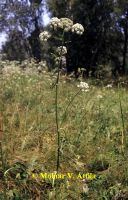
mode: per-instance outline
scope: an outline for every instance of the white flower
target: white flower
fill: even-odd
[[[61,46],[59,47],[58,47],[56,51],[58,55],[62,56],[63,55],[67,54],[67,48],[65,46]]]
[[[40,66],[38,66],[37,70],[38,68],[38,72],[41,72],[42,71],[42,67]]]
[[[11,65],[9,66],[5,66],[2,70],[3,75],[9,76],[10,74],[10,76],[14,74],[20,74],[21,72],[20,68],[16,66]]]
[[[73,32],[79,35],[82,35],[84,31],[84,28],[81,24],[77,23],[73,25],[72,28],[72,32]]]
[[[61,28],[62,29],[66,32],[70,31],[71,30],[73,25],[73,21],[68,18],[62,18],[58,19],[57,17],[53,17],[50,22],[49,24],[51,28],[53,28],[55,31],[57,28]]]
[[[55,64],[59,65],[58,64],[60,63],[61,59],[61,57],[56,57],[55,60]]]
[[[83,193],[88,193],[89,192],[89,188],[87,184],[85,183],[83,183]]]
[[[88,92],[90,90],[88,89],[82,89],[82,92]]]
[[[88,92],[89,91],[89,87],[88,83],[84,82],[81,81],[79,85],[76,86],[78,87],[84,92]]]
[[[55,30],[57,30],[57,28],[60,28],[64,30],[64,32],[68,32],[68,31],[72,30],[72,32],[74,32],[80,35],[82,35],[84,31],[84,28],[81,24],[77,23],[73,25],[73,21],[71,19],[67,18],[60,18],[60,19],[56,17],[53,17],[50,22],[49,25],[49,26]]]
[[[99,99],[102,99],[103,97],[103,96],[99,94],[100,95],[97,95],[98,100]]]
[[[73,21],[68,18],[60,18],[60,23],[58,24],[60,28],[61,28],[66,32],[67,32],[71,30],[73,25]]]
[[[44,31],[41,33],[40,33],[39,37],[41,41],[46,41],[52,36],[48,33],[50,32]]]
[[[64,64],[65,56],[57,56],[55,59],[55,63],[56,65],[60,64],[61,61],[63,66],[64,66],[65,62]]]
[[[57,28],[57,27],[61,26],[60,18],[59,20],[57,17],[53,17],[50,22],[49,24],[51,29],[52,27],[55,31]]]
[[[112,86],[113,85],[109,84],[105,87],[108,88],[112,88]]]
[[[83,89],[89,89],[89,87],[88,83],[84,82],[81,81],[79,85],[76,86]]]

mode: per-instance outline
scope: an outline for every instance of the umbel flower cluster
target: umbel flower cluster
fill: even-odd
[[[62,29],[66,32],[67,32],[71,30],[73,25],[73,21],[68,18],[63,18],[57,19],[59,18],[55,17],[51,19],[50,24],[50,28],[55,29],[53,30],[57,30],[57,28],[61,28]]]
[[[64,46],[59,46],[56,51],[56,52],[59,56],[62,55],[60,56],[67,54],[67,48]]]
[[[54,28],[52,29],[57,30],[58,27],[61,26],[60,19],[56,18],[58,17],[53,17],[50,22],[49,24],[50,28]]]
[[[51,36],[48,31],[44,31],[40,33],[39,37],[41,41],[47,41]]]
[[[68,18],[60,18],[60,19],[56,17],[53,17],[50,22],[49,25],[50,28],[54,30],[61,29],[65,32],[66,32],[70,31],[79,35],[82,35],[84,31],[84,27],[81,24],[77,23],[73,25],[73,21]],[[41,41],[47,41],[51,36],[47,31],[43,31],[45,32],[40,33],[39,37]]]
[[[89,91],[89,87],[88,83],[81,81],[79,85],[76,86],[81,89],[83,91],[88,92]]]
[[[73,25],[72,28],[72,32],[74,32],[78,34],[78,35],[82,35],[84,31],[84,28],[81,24],[77,23]]]
[[[77,23],[73,25],[73,21],[68,18],[63,18],[57,19],[59,18],[56,17],[52,18],[49,25],[51,25],[49,26],[55,30],[57,30],[57,28],[60,28],[64,30],[64,32],[72,31],[73,32],[79,34],[77,35],[82,35],[84,31],[84,28],[81,24]]]

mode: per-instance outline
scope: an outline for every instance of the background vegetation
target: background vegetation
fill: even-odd
[[[88,91],[81,90],[78,82],[71,78],[61,77],[59,84],[59,120],[60,142],[60,173],[64,173],[71,172],[75,174],[82,173],[95,173],[97,178],[91,181],[84,182],[80,179],[72,180],[62,180],[55,182],[51,180],[39,180],[32,179],[32,173],[48,172],[52,172],[56,171],[56,151],[57,145],[56,136],[55,109],[55,91],[52,85],[56,81],[56,76],[52,73],[45,71],[39,75],[34,69],[23,72],[12,72],[12,67],[10,71],[6,71],[0,79],[1,91],[0,105],[1,117],[1,135],[2,139],[1,148],[1,165],[0,170],[1,184],[0,191],[1,199],[65,199],[109,199],[127,199],[128,180],[127,155],[128,140],[127,133],[128,128],[127,123],[127,97],[128,99],[127,89],[123,87],[124,82],[120,80],[119,87],[110,84],[106,86],[103,82],[95,82],[91,80],[88,81],[89,87]]]
[[[71,19],[75,22],[81,23],[85,29],[84,35],[82,37],[70,34],[66,34],[70,41],[67,45],[68,50],[67,59],[67,67],[68,71],[75,71],[76,75],[79,67],[87,69],[86,70],[85,76],[96,76],[96,72],[99,65],[101,65],[105,70],[109,66],[113,75],[113,76],[122,75],[127,73],[127,54],[128,32],[128,4],[126,0],[86,0],[88,1],[80,0],[63,0],[31,1],[26,0],[18,1],[12,1],[14,0],[7,1],[5,0],[0,3],[0,10],[1,15],[0,20],[0,30],[1,32],[5,31],[8,35],[8,40],[3,47],[3,53],[6,53],[6,58],[10,60],[19,60],[21,61],[29,57],[33,57],[39,62],[41,59],[41,57],[47,59],[51,69],[53,66],[50,59],[51,55],[47,56],[50,47],[55,45],[50,40],[49,46],[45,47],[41,54],[41,48],[39,40],[39,32],[47,28],[43,26],[42,17],[44,10],[44,4],[50,12],[51,17],[67,17]],[[19,53],[19,48],[21,50]]]
[[[127,159],[128,153],[128,126],[127,122],[128,112],[127,108],[128,104],[127,58],[128,32],[128,3],[124,0],[67,0],[51,0],[43,1],[39,0],[35,1],[31,0],[4,0],[0,2],[0,31],[7,33],[8,37],[6,42],[2,47],[1,51],[0,70],[0,200],[75,200],[89,199],[92,200],[128,200],[128,163]],[[62,43],[61,31],[54,33],[53,38],[48,40],[48,43],[40,43],[39,35],[42,30],[47,30],[48,26],[44,27],[42,20],[42,16],[44,12],[44,6],[46,6],[51,16],[60,18],[65,17],[72,19],[74,23],[81,23],[84,27],[85,31],[82,36],[76,35],[69,32],[64,35],[67,42]],[[75,174],[82,173],[95,173],[97,178],[93,180],[83,179],[78,179],[70,180],[36,179],[32,178],[32,173],[49,172],[56,172],[57,166],[57,151],[59,145],[59,163],[58,172],[63,173],[71,172]],[[59,71],[60,67],[54,65],[55,51],[58,45],[63,45],[67,46],[66,62],[64,57],[64,69]],[[63,63],[60,61],[61,68]]]

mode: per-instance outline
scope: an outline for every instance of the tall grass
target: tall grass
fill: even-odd
[[[55,90],[51,89],[51,84],[56,81],[56,77],[51,73],[37,75],[33,74],[29,75],[23,74],[4,77],[0,82],[2,88],[1,99],[1,107],[3,114],[3,122],[5,142],[2,142],[2,150],[7,151],[7,164],[4,163],[5,171],[9,170],[6,177],[6,195],[13,199],[15,196],[20,199],[29,199],[35,196],[41,199],[55,198],[55,187],[60,192],[56,194],[58,199],[111,199],[116,196],[126,196],[128,187],[127,182],[128,173],[127,166],[128,162],[126,158],[127,153],[128,139],[125,133],[125,142],[121,143],[122,134],[122,130],[126,133],[128,129],[126,121],[128,114],[127,109],[128,105],[127,98],[128,98],[127,89],[120,87],[119,89],[115,87],[107,88],[105,86],[99,87],[90,84],[90,90],[87,92],[83,92],[77,88],[78,82],[74,80],[66,81],[66,77],[60,76],[59,81],[58,99],[55,105]],[[95,172],[98,178],[88,183],[89,191],[86,195],[83,191],[83,184],[82,180],[58,180],[54,184],[49,180],[45,181],[33,180],[31,174],[34,170],[37,172],[51,172],[56,171],[57,164],[56,161],[56,152],[58,145],[56,142],[56,132],[55,109],[56,104],[58,107],[59,130],[61,133],[59,139],[60,152],[61,156],[60,168],[58,168],[62,173],[69,172],[76,174],[80,172]],[[0,195],[3,195],[4,184],[0,191]],[[126,145],[122,156],[122,144]],[[2,151],[1,162],[4,155]],[[2,162],[0,170],[3,170]],[[36,193],[31,193],[33,189]],[[119,101],[119,94],[121,99]]]

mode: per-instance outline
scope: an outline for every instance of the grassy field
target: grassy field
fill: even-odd
[[[40,74],[34,73],[19,73],[0,75],[0,121],[1,133],[0,131],[1,144],[0,151],[1,149],[0,175],[1,179],[0,184],[0,199],[23,200],[43,200],[47,199],[68,200],[88,199],[93,200],[120,200],[128,199],[128,162],[127,158],[128,154],[128,138],[127,134],[128,130],[128,95],[127,88],[120,83],[118,87],[113,85],[106,85],[100,81],[96,85],[94,80],[86,80],[89,85],[89,91],[83,91],[78,87],[79,81],[62,76],[60,77],[58,99],[58,106],[60,141],[60,164],[59,173],[63,174],[72,173],[75,178],[71,178],[67,177],[63,179],[45,179],[37,177],[32,177],[32,173],[42,173],[40,172],[53,173],[56,171],[57,155],[57,139],[55,109],[55,90],[54,83],[56,79],[56,75],[45,72]],[[91,180],[78,177],[79,173],[83,174],[88,173],[96,174],[96,178]]]

